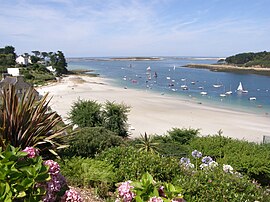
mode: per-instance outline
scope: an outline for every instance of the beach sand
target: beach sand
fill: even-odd
[[[263,114],[261,115],[225,109],[220,109],[208,106],[204,103],[200,104],[194,101],[167,95],[163,95],[147,91],[131,89],[126,89],[119,87],[113,86],[107,79],[99,77],[91,77],[85,76],[71,75],[64,78],[59,82],[37,88],[40,94],[49,93],[49,97],[52,97],[51,104],[51,108],[57,112],[66,121],[72,105],[75,102],[79,99],[88,100],[94,100],[100,103],[104,103],[107,101],[114,101],[117,103],[123,103],[130,106],[131,110],[128,116],[128,121],[130,128],[131,137],[137,137],[145,133],[163,135],[174,127],[181,128],[190,128],[199,129],[201,136],[217,134],[217,131],[222,130],[225,136],[257,142],[262,142],[263,135],[270,135],[270,116]]]

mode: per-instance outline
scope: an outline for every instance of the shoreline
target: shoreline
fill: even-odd
[[[270,68],[252,67],[242,67],[233,65],[217,64],[197,64],[192,63],[184,65],[184,67],[195,68],[208,69],[212,71],[223,72],[230,72],[241,73],[256,74],[270,76]]]
[[[131,137],[137,137],[145,133],[162,135],[174,127],[179,128],[189,128],[200,129],[199,133],[203,136],[217,134],[217,131],[221,129],[224,136],[256,142],[262,142],[264,135],[268,135],[270,130],[269,121],[270,117],[256,114],[225,109],[220,109],[215,107],[197,103],[186,99],[173,97],[167,94],[163,95],[156,93],[147,91],[132,89],[126,89],[113,85],[109,79],[98,77],[90,77],[83,75],[69,75],[58,82],[37,88],[41,95],[49,91],[49,97],[53,96],[50,104],[51,108],[57,112],[63,119],[67,121],[68,113],[71,109],[72,104],[79,99],[88,100],[95,100],[100,103],[106,102],[107,100],[125,104],[131,106],[131,110],[128,116],[128,121],[130,128]]]

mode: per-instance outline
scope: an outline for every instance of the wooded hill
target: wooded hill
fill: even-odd
[[[225,59],[226,63],[230,64],[234,64],[240,66],[244,66],[249,67],[254,66],[265,67],[269,67],[270,69],[270,52],[264,51],[263,52],[259,52],[255,53],[251,52],[246,53],[242,53],[238,54],[228,57]]]

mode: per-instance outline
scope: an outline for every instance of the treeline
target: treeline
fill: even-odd
[[[16,61],[15,63],[16,56],[15,52],[15,48],[11,46],[7,46],[3,48],[0,48],[0,65],[1,67],[5,67],[15,65]]]
[[[230,64],[234,64],[242,66],[250,67],[251,66],[270,67],[270,52],[264,51],[263,52],[259,52],[255,53],[251,52],[247,53],[242,53],[238,54],[228,57],[225,59],[226,63]]]

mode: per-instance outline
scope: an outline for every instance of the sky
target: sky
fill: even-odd
[[[60,50],[68,57],[148,56],[186,56],[225,57],[243,52],[270,51],[270,0],[0,0],[0,48],[9,45],[14,46],[17,54],[30,53],[34,50],[53,52]]]

